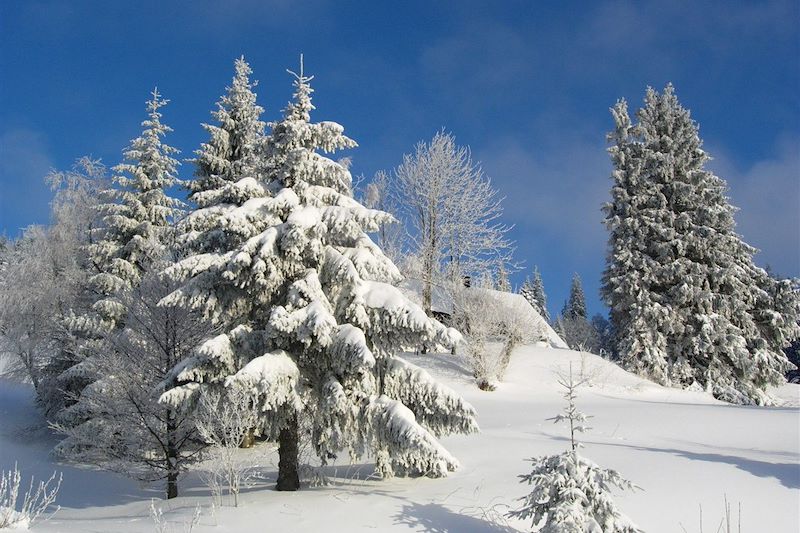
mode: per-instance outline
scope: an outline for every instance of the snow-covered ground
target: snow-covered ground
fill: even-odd
[[[800,385],[787,385],[775,391],[788,405],[776,408],[739,407],[723,404],[702,393],[663,388],[629,374],[598,357],[569,351],[529,346],[516,350],[505,382],[496,392],[482,392],[476,388],[461,360],[454,356],[419,356],[411,359],[460,392],[478,411],[482,432],[478,435],[449,437],[442,442],[461,462],[463,467],[446,479],[399,479],[383,481],[369,480],[370,464],[332,468],[333,486],[308,488],[294,494],[271,491],[276,468],[267,465],[265,483],[247,490],[238,509],[224,507],[211,516],[206,489],[191,475],[182,485],[182,496],[169,502],[158,501],[172,530],[179,533],[198,503],[205,508],[194,531],[227,532],[272,531],[420,531],[453,532],[529,530],[528,524],[500,518],[526,490],[515,477],[527,469],[526,457],[561,452],[568,444],[564,428],[545,421],[562,408],[561,392],[554,380],[572,361],[573,373],[591,377],[591,385],[581,388],[577,406],[591,416],[593,429],[583,436],[585,456],[605,467],[616,469],[644,489],[635,493],[616,495],[620,508],[647,532],[700,532],[701,506],[704,532],[715,532],[724,512],[724,496],[730,503],[735,518],[741,503],[742,533],[797,533],[800,515]],[[0,381],[0,468],[9,469],[16,461],[25,474],[47,479],[55,468],[64,472],[59,511],[50,521],[36,524],[33,530],[77,532],[142,532],[156,529],[149,515],[150,498],[160,498],[160,490],[147,490],[113,474],[54,465],[47,455],[51,442],[43,431],[32,431],[38,420],[28,387]],[[267,455],[266,464],[277,461],[273,454]],[[263,449],[243,453],[265,454]]]

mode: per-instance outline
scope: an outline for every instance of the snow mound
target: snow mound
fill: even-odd
[[[30,521],[29,517],[20,512],[10,508],[0,506],[0,529],[7,530],[28,530],[30,527]]]

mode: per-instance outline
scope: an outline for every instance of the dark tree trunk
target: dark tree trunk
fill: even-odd
[[[174,470],[168,471],[167,484],[167,499],[172,499],[178,497],[178,473]]]
[[[168,465],[167,478],[167,499],[177,498],[178,494],[178,450],[175,441],[176,425],[172,411],[168,411],[167,418],[167,461]]]
[[[290,420],[287,426],[280,431],[279,438],[279,469],[276,489],[279,491],[294,491],[298,490],[300,486],[298,470],[298,426],[297,415],[293,415]]]

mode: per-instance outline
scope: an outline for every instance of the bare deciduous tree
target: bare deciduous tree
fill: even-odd
[[[52,374],[51,369],[64,347],[68,336],[63,325],[63,318],[70,310],[81,307],[84,303],[86,276],[86,255],[83,248],[88,243],[95,220],[93,206],[96,202],[97,189],[103,185],[105,178],[105,168],[97,161],[85,157],[78,160],[72,170],[63,172],[52,171],[45,178],[55,192],[51,207],[51,225],[27,227],[18,240],[5,243],[0,252],[0,316],[0,354],[7,357],[3,373],[32,382],[41,402],[55,385],[47,380]]]
[[[159,265],[155,264],[153,272],[146,273],[140,285],[124,297],[127,312],[125,328],[108,336],[102,348],[89,362],[99,379],[84,389],[78,402],[67,409],[73,423],[53,426],[67,437],[57,448],[57,453],[72,459],[95,464],[145,482],[167,480],[166,498],[178,496],[178,478],[199,456],[204,444],[197,431],[192,409],[158,403],[168,374],[176,364],[183,360],[200,341],[211,333],[211,329],[197,312],[176,306],[158,305],[160,300],[174,289],[174,283],[157,273]]]
[[[462,276],[497,270],[500,265],[510,263],[514,248],[506,235],[510,227],[498,222],[502,212],[502,199],[478,163],[473,162],[469,147],[458,147],[453,135],[442,131],[437,133],[429,143],[421,142],[416,145],[414,154],[405,154],[402,164],[395,169],[392,190],[399,213],[409,228],[409,249],[417,258],[417,271],[407,273],[422,282],[423,307],[427,313],[431,312],[433,287],[447,280],[460,282]]]
[[[366,207],[383,211],[395,215],[398,211],[398,207],[395,203],[391,193],[391,177],[384,171],[378,171],[366,188],[363,202]],[[380,223],[377,235],[378,245],[386,256],[402,268],[405,262],[402,254],[403,242],[403,228],[398,221]]]

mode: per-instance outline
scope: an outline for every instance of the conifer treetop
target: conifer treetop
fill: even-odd
[[[209,133],[210,139],[197,150],[194,162],[196,166],[195,180],[189,181],[190,199],[203,207],[237,200],[223,195],[217,195],[207,198],[197,193],[224,188],[227,183],[234,183],[244,178],[258,178],[262,171],[261,162],[263,149],[265,124],[260,118],[264,110],[256,101],[257,96],[254,90],[258,82],[250,80],[251,69],[243,56],[235,61],[235,74],[230,86],[226,88],[226,92],[216,104],[217,109],[211,113],[218,124],[203,124],[203,128]]]
[[[91,280],[98,294],[110,296],[138,284],[142,272],[163,253],[163,243],[170,224],[180,214],[182,203],[167,194],[166,190],[178,183],[177,173],[178,161],[171,156],[179,151],[164,143],[161,139],[173,129],[161,122],[160,109],[168,103],[155,88],[147,104],[148,118],[142,122],[143,131],[123,153],[125,161],[112,169],[117,173],[111,179],[116,186],[101,193],[108,201],[98,207],[103,216],[103,227],[99,229],[99,239],[89,246],[89,255],[99,271]],[[113,300],[101,300],[96,304],[101,315],[116,316],[121,310]]]

